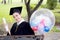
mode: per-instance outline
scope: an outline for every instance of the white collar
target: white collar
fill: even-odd
[[[17,26],[18,25],[25,21],[23,18],[20,22],[17,22]]]

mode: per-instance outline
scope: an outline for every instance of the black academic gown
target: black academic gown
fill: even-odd
[[[10,31],[11,33],[11,35],[34,35],[34,33],[30,26],[28,22],[23,22],[17,26],[17,23],[14,23]],[[9,35],[9,34],[8,33],[8,35]]]

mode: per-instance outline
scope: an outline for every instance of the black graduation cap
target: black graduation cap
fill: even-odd
[[[11,15],[15,12],[19,12],[17,13],[21,14],[22,8],[23,7],[14,7],[10,9],[10,15]]]

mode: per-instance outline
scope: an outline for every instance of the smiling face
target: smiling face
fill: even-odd
[[[14,12],[12,16],[13,16],[13,18],[17,21],[15,22],[20,22],[21,20],[21,16],[18,12]]]

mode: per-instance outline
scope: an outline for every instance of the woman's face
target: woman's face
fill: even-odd
[[[18,12],[14,12],[16,13],[13,13],[13,17],[16,21],[17,22],[21,21],[21,16]]]

